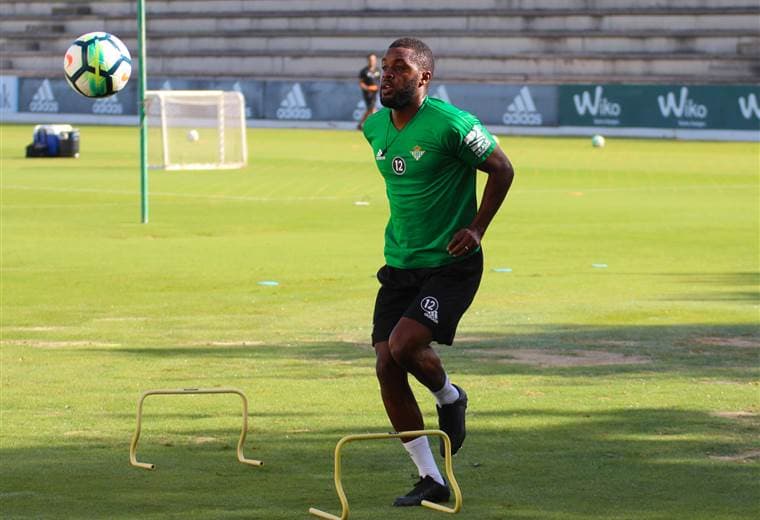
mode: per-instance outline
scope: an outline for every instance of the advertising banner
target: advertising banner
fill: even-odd
[[[719,130],[758,130],[760,123],[760,87],[751,86],[635,85],[568,85],[560,87],[560,126],[595,126]]]
[[[241,92],[245,98],[247,119],[262,119],[264,113],[263,106],[264,81],[254,80],[221,80],[199,79],[165,78],[149,78],[148,83],[149,90],[217,90]]]
[[[473,84],[444,83],[446,84],[432,84],[429,95],[452,104],[475,115],[486,125],[511,126],[557,126],[559,120],[557,111],[558,103],[558,90],[557,86]]]
[[[737,131],[752,139],[752,132],[760,132],[760,86],[676,85],[515,85],[452,83],[433,83],[428,95],[451,103],[477,116],[484,124],[494,127],[516,127],[516,133],[534,127],[533,133],[567,133],[567,129],[604,128],[665,130],[669,132],[700,130]],[[305,81],[166,78],[149,79],[148,88],[154,90],[232,90],[242,92],[246,101],[246,118],[250,120],[270,120],[297,125],[306,122],[356,122],[367,109],[356,81]],[[62,78],[21,78],[2,76],[0,80],[0,106],[2,113],[27,117],[31,114],[91,115],[96,125],[98,116],[133,116],[137,114],[137,83],[133,81],[122,91],[111,97],[93,100],[75,93]]]
[[[20,78],[19,85],[18,111],[43,114],[82,114],[105,115],[136,115],[137,111],[136,100],[136,82],[131,82],[121,91],[109,97],[96,99],[87,98],[75,92],[67,83],[65,79],[31,78]]]
[[[637,105],[643,97],[642,90],[632,87],[601,85],[567,85],[560,87],[559,104],[559,124],[569,126],[608,126],[612,127],[633,126],[640,126],[640,115],[636,109]]]
[[[268,81],[264,87],[264,118],[283,121],[351,121],[358,120],[364,112],[364,103],[358,85],[352,82],[324,81],[305,81],[301,82],[283,81]]]

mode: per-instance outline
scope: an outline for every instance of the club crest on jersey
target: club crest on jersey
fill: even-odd
[[[434,323],[438,324],[438,312],[439,304],[436,298],[431,296],[427,296],[422,299],[420,305],[424,312],[424,316],[429,319]]]
[[[382,149],[378,149],[376,156],[376,160],[378,161],[382,161],[386,159],[386,157],[383,150]]]
[[[410,152],[410,153],[415,160],[419,161],[421,157],[425,154],[425,151],[421,149],[420,145],[416,145]]]
[[[405,174],[406,165],[405,160],[399,156],[395,156],[392,161],[392,168],[395,174],[399,176]]]

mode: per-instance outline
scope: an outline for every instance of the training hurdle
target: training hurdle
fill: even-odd
[[[243,424],[237,446],[237,458],[239,462],[253,466],[259,466],[264,465],[262,461],[246,458],[243,453],[243,447],[247,435],[248,425],[248,402],[246,397],[241,390],[233,388],[212,388],[208,389],[196,388],[186,388],[182,389],[162,389],[148,390],[142,393],[138,400],[137,408],[136,427],[130,446],[129,456],[131,465],[137,467],[150,470],[155,469],[155,465],[151,463],[138,462],[136,456],[137,444],[140,437],[141,429],[143,402],[149,395],[178,395],[201,394],[238,394],[242,400],[243,407],[242,416]]]
[[[311,507],[308,512],[318,517],[329,520],[347,520],[349,516],[349,506],[341,481],[341,450],[345,444],[356,441],[402,438],[424,436],[437,436],[443,439],[445,455],[444,459],[446,476],[450,487],[454,494],[455,503],[453,508],[427,501],[422,501],[421,505],[437,511],[454,514],[460,512],[462,505],[462,497],[461,492],[454,476],[451,451],[451,443],[447,434],[440,430],[417,430],[413,431],[384,433],[355,434],[346,436],[340,439],[335,448],[334,459],[334,478],[335,486],[342,508],[341,516],[334,515]]]

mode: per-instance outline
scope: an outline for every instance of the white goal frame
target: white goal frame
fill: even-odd
[[[147,115],[149,103],[158,102],[162,141],[162,164],[150,164],[149,168],[175,171],[180,170],[197,170],[238,169],[246,166],[248,158],[247,148],[245,102],[243,95],[236,91],[208,90],[151,90],[145,92],[145,110]],[[217,162],[173,162],[169,145],[169,124],[165,107],[167,98],[178,98],[191,99],[202,98],[217,97],[217,111],[216,115],[217,129],[219,136]],[[241,156],[240,160],[230,161],[225,155],[225,136],[227,132],[225,116],[225,101],[230,98],[235,98],[240,107],[240,144]]]

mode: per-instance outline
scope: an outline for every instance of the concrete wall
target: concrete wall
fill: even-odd
[[[148,0],[148,68],[150,75],[256,78],[354,78],[367,52],[382,52],[393,38],[410,34],[426,39],[437,55],[437,77],[445,81],[560,82],[731,83],[760,81],[760,3],[756,0],[642,0],[627,4],[614,0],[382,0]],[[17,76],[51,75],[60,70],[63,53],[76,35],[95,30],[105,30],[120,36],[132,50],[136,49],[135,1],[117,0],[55,2],[7,0],[0,4],[0,45],[3,49],[0,67]]]

